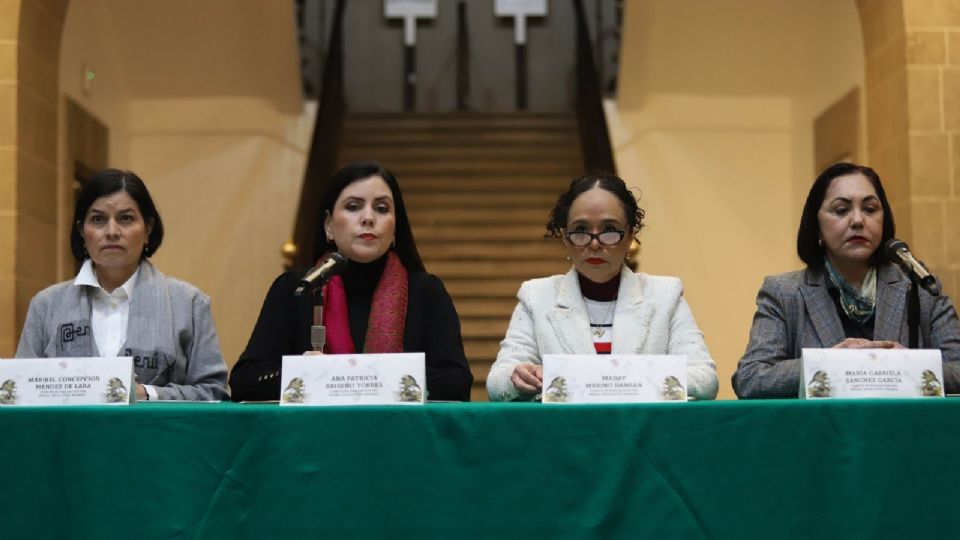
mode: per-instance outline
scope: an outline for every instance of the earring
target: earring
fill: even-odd
[[[823,247],[824,245],[823,240],[822,238],[818,238],[818,246]]]

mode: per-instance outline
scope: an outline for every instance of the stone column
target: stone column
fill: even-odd
[[[862,26],[866,58],[865,94],[868,162],[880,173],[895,213],[898,233],[942,279],[947,293],[955,295],[960,289],[960,0],[857,0]]]
[[[0,357],[12,357],[30,299],[35,293],[56,280],[58,209],[57,187],[58,121],[59,94],[58,85],[59,46],[68,0],[0,0]]]

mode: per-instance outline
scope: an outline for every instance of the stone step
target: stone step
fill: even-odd
[[[405,113],[386,114],[380,113],[349,113],[344,120],[344,127],[348,128],[370,130],[401,130],[413,128],[439,128],[468,129],[479,127],[488,127],[529,129],[533,127],[545,129],[577,129],[577,119],[572,115],[538,114],[532,113],[479,114],[473,113],[419,113],[415,114]]]
[[[489,364],[494,361],[499,351],[500,345],[501,338],[495,339],[486,338],[482,339],[464,339],[464,347],[466,356],[473,366],[474,362],[480,364],[485,363]]]
[[[478,175],[465,176],[415,175],[404,177],[400,182],[405,196],[409,193],[444,191],[443,192],[459,191],[461,193],[484,193],[509,191],[538,192],[553,194],[555,200],[568,186],[573,176],[562,174],[551,174],[539,173],[524,175],[510,173],[500,174]]]
[[[530,175],[541,174],[553,176],[567,176],[572,178],[582,170],[582,165],[568,160],[519,161],[509,160],[487,161],[430,161],[425,160],[417,162],[405,162],[393,163],[388,167],[401,182],[407,178],[424,176],[433,177],[447,178],[454,182],[461,177],[491,176],[502,174],[509,174],[514,175],[521,174]]]
[[[466,208],[460,209],[434,208],[418,208],[415,216],[411,216],[411,220],[414,226],[426,227],[431,226],[486,226],[500,224],[544,226],[549,216],[547,212],[537,212],[526,209],[514,208],[497,211],[489,209]]]
[[[513,312],[517,302],[514,298],[462,298],[455,301],[456,308],[461,321],[488,318],[509,318]]]
[[[477,130],[423,130],[411,129],[398,131],[373,130],[366,132],[345,130],[342,141],[347,147],[362,139],[364,145],[385,146],[401,146],[434,145],[447,147],[496,143],[567,145],[572,149],[579,151],[579,139],[576,130],[525,130],[503,129]]]
[[[566,252],[559,240],[538,239],[525,242],[459,242],[455,241],[443,242],[418,243],[418,248],[425,263],[429,267],[431,262],[439,260],[459,260],[467,258],[475,258],[486,257],[498,259],[508,257],[523,257],[529,260],[563,260],[566,256]]]
[[[468,339],[488,338],[496,340],[502,340],[505,335],[509,320],[494,320],[487,319],[483,320],[475,320],[470,322],[470,324],[463,324],[461,329],[463,338]]]
[[[456,260],[434,261],[429,266],[430,272],[445,280],[455,278],[482,278],[499,276],[505,278],[513,277],[523,280],[527,280],[536,277],[548,276],[562,273],[569,269],[569,263],[564,260],[523,260],[509,261],[482,259],[476,260]]]
[[[494,298],[498,297],[509,298],[515,298],[520,286],[525,280],[521,278],[507,277],[499,277],[495,278],[449,278],[443,280],[445,286],[455,301],[461,298]]]
[[[454,227],[430,225],[412,225],[413,232],[417,242],[426,244],[441,241],[457,241],[462,242],[475,241],[482,241],[521,242],[542,239],[545,229],[542,225],[533,223],[512,225],[488,225],[480,227],[471,226],[461,227]]]
[[[526,208],[535,211],[549,212],[553,208],[557,197],[557,193],[519,192],[473,193],[440,192],[426,193],[416,193],[404,194],[404,199],[410,214],[414,215],[414,209],[427,208],[484,208],[496,210],[514,208]]]
[[[344,163],[351,161],[375,159],[392,169],[397,163],[416,162],[427,160],[454,162],[477,160],[527,160],[540,163],[552,161],[567,163],[578,168],[582,168],[582,159],[578,150],[571,153],[569,144],[544,144],[528,145],[476,143],[467,140],[460,144],[422,147],[418,146],[376,145],[360,140],[342,142],[339,148],[338,161]]]

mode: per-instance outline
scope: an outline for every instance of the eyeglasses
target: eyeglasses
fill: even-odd
[[[608,230],[597,233],[591,233],[580,231],[566,232],[565,236],[569,243],[578,247],[585,247],[591,244],[595,238],[602,246],[612,246],[621,242],[625,234],[625,230],[616,230],[612,231]]]

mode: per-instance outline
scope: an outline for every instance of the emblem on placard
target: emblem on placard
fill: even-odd
[[[942,385],[934,373],[930,370],[923,370],[921,377],[921,395],[925,397],[934,397],[943,396],[943,389]]]
[[[663,379],[662,396],[665,401],[681,401],[686,400],[687,397],[685,389],[678,379],[671,375],[669,375]]]
[[[554,402],[561,403],[567,401],[567,383],[565,377],[555,377],[550,383],[543,394],[543,402]]]
[[[129,401],[129,396],[126,388],[120,378],[113,377],[108,380],[105,398],[106,403],[123,403]]]
[[[0,387],[0,404],[7,405],[12,405],[16,403],[17,396],[16,381],[9,379],[4,381]]]
[[[282,403],[304,403],[306,398],[306,391],[305,393],[306,386],[302,378],[296,377],[290,381],[283,393],[282,398]]]
[[[413,376],[407,374],[402,376],[400,382],[400,388],[398,397],[400,402],[421,402],[423,397],[421,388]]]
[[[815,372],[808,385],[808,396],[820,398],[831,396],[832,390],[829,377],[825,371],[820,370],[820,371]]]

